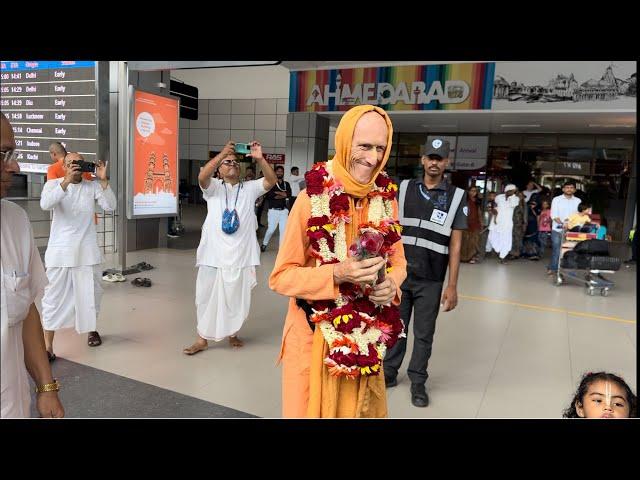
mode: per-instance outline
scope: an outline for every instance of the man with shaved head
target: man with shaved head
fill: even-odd
[[[51,158],[53,162],[62,162],[67,153],[65,147],[59,142],[54,142],[49,146],[49,151]]]
[[[96,200],[104,211],[114,211],[116,207],[116,198],[107,178],[106,164],[100,160],[96,166],[96,181],[89,181],[83,178],[78,161],[84,161],[82,154],[71,152],[65,156],[63,163],[64,177],[48,180],[42,191],[40,205],[43,210],[53,211],[53,217],[48,245],[45,256],[49,284],[45,290],[43,301],[43,321],[46,345],[50,360],[54,360],[53,343],[55,330],[74,327],[78,333],[88,333],[88,346],[99,346],[102,342],[96,327],[102,293],[100,282],[103,257],[97,243],[96,229],[93,220]]]
[[[39,312],[36,307],[37,299],[42,297],[47,280],[26,212],[17,205],[4,199],[11,182],[12,174],[21,171],[16,161],[17,153],[12,127],[4,114],[0,113],[0,157],[1,175],[0,192],[1,200],[0,291],[1,341],[0,350],[1,358],[0,363],[1,371],[0,418],[22,418],[30,416],[31,395],[27,373],[31,376],[36,385],[37,397],[37,409],[41,417],[60,418],[64,416],[64,410],[58,396],[59,385],[52,375],[46,352]]]

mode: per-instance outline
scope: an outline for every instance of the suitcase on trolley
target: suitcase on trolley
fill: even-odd
[[[609,243],[604,240],[591,239],[578,242],[573,249],[576,253],[587,254],[602,256],[609,256]]]
[[[619,271],[622,262],[620,258],[607,256],[589,255],[589,265],[587,268],[591,270],[598,270]]]

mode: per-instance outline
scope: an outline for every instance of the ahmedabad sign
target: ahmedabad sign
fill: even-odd
[[[461,109],[465,110],[490,109],[493,91],[493,78],[496,64],[490,63],[435,65],[419,65],[304,71],[291,71],[289,106],[289,112],[345,111],[355,105],[364,104],[378,105],[386,110],[444,110]]]

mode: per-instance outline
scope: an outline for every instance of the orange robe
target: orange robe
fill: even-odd
[[[299,195],[289,216],[283,242],[280,248],[269,282],[270,288],[278,293],[290,297],[288,311],[285,322],[279,360],[283,364],[282,389],[283,417],[340,418],[369,417],[386,417],[387,411],[384,378],[382,370],[379,375],[359,377],[355,380],[331,376],[322,361],[328,354],[328,347],[319,328],[312,331],[307,321],[304,311],[296,305],[295,297],[310,300],[334,300],[340,291],[334,283],[333,274],[334,264],[329,264],[316,267],[316,260],[310,254],[310,243],[306,233],[307,222],[311,215],[310,200],[305,189]],[[402,242],[398,241],[394,246],[395,252],[391,257],[392,269],[388,276],[394,279],[397,291],[393,304],[399,305],[401,292],[400,286],[406,277],[406,263]],[[367,221],[368,198],[361,200],[362,209],[351,208],[352,224],[346,224],[347,247],[354,240],[358,225]],[[394,217],[397,221],[397,201],[394,200]]]

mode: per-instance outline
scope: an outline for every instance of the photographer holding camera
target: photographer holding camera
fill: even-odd
[[[182,350],[184,354],[193,355],[208,348],[208,341],[220,341],[228,337],[231,347],[242,347],[243,342],[236,336],[250,312],[251,292],[257,283],[255,269],[260,263],[260,253],[256,234],[257,222],[254,212],[255,201],[270,190],[276,182],[276,175],[263,156],[261,144],[256,141],[251,142],[248,154],[262,169],[265,178],[241,182],[237,151],[246,152],[246,146],[229,141],[220,152],[200,170],[198,181],[207,205],[207,215],[202,230],[202,236],[198,247],[196,263],[198,270],[196,285],[197,340],[190,346]],[[220,178],[211,178],[217,170]]]
[[[65,177],[47,181],[42,191],[40,205],[43,210],[53,211],[50,235],[45,257],[46,271],[49,283],[44,292],[42,318],[45,331],[45,341],[50,361],[54,360],[53,347],[54,334],[56,330],[75,327],[78,333],[88,333],[88,346],[99,346],[102,342],[96,328],[102,293],[102,288],[100,284],[103,256],[98,246],[96,230],[93,220],[96,200],[104,211],[114,211],[116,207],[116,197],[109,185],[105,163],[99,160],[97,164],[86,162],[79,153],[68,153],[64,160]],[[82,177],[82,172],[95,169],[96,181],[88,181]]]

